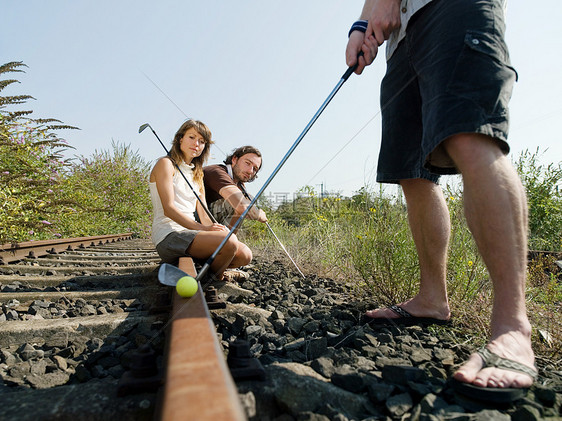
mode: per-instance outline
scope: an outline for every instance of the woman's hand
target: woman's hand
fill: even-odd
[[[212,225],[204,225],[203,228],[204,231],[224,231],[228,232],[229,231],[227,227],[221,224],[217,223],[213,223]]]

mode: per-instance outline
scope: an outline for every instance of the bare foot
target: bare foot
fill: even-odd
[[[428,317],[443,320],[450,320],[450,312],[448,303],[440,304],[432,304],[427,302],[418,296],[417,296],[409,300],[397,305],[414,317]],[[381,308],[367,311],[365,315],[371,318],[383,318],[388,319],[399,318],[401,315],[389,308]]]
[[[474,353],[469,358],[453,375],[456,380],[482,387],[499,388],[525,388],[531,386],[535,379],[529,374],[497,367],[484,367],[484,362],[482,358],[478,353]],[[536,377],[536,369],[534,365],[534,354],[531,348],[530,338],[526,335],[519,332],[510,332],[499,336],[490,342],[486,347],[490,351],[500,357],[517,362],[533,370]]]

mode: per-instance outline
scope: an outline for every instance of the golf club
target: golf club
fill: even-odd
[[[291,155],[307,133],[344,83],[355,70],[358,66],[357,62],[354,66],[350,66],[342,76],[336,85],[302,132],[293,144],[261,188],[251,201],[246,209],[231,228],[229,232],[214,252],[205,263],[197,275],[197,280],[199,281],[204,278],[210,266],[231,236],[241,223],[248,213],[251,208],[256,202]],[[210,284],[211,279],[203,286]]]
[[[300,269],[294,260],[290,255],[278,237],[273,230],[268,221],[265,221],[266,226],[277,241],[282,249],[293,264],[297,270],[303,278],[307,278],[306,277]],[[252,200],[250,196],[245,189],[240,183],[239,186],[243,194],[247,199],[251,201]]]
[[[201,199],[192,185],[180,169],[177,163],[172,159],[169,151],[159,137],[152,127],[147,122],[139,127],[139,134],[143,131],[148,127],[149,127],[160,143],[166,152],[167,155],[171,160],[177,169],[192,191],[206,213],[209,217],[213,223],[217,223],[215,218]]]
[[[189,276],[188,274],[174,266],[170,264],[164,263],[160,267],[158,273],[158,279],[161,284],[169,286],[175,287],[177,283],[180,278],[185,276]]]
[[[293,259],[288,252],[280,240],[277,236],[268,222],[266,222],[266,226],[277,241],[282,249],[293,264],[299,273],[303,278],[307,278],[306,277]]]

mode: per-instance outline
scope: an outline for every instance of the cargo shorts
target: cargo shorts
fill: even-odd
[[[509,119],[508,104],[517,73],[510,63],[508,50],[504,40],[505,29],[503,0],[434,0],[415,14],[409,21],[405,37],[387,63],[387,72],[381,84],[382,137],[377,172],[377,182],[398,183],[404,179],[422,178],[437,182],[441,174],[457,174],[458,170],[443,146],[443,141],[453,135],[461,133],[479,133],[492,137],[505,155],[510,151],[507,141]]]

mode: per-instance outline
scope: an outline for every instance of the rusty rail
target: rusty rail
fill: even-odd
[[[169,327],[165,382],[159,411],[160,419],[164,421],[173,421],[187,419],[196,419],[202,421],[220,420],[231,421],[242,421],[247,419],[243,409],[233,380],[229,370],[210,315],[203,292],[199,289],[195,295],[189,299],[180,297],[174,290],[173,297],[173,308]],[[73,249],[106,244],[119,240],[130,238],[131,233],[124,234],[35,241],[0,245],[0,264],[21,260]],[[196,271],[191,258],[181,258],[179,268],[195,277]]]
[[[180,297],[177,293],[173,293],[173,314],[168,338],[169,344],[161,420],[166,421],[174,421],[184,419],[196,419],[200,421],[231,421],[246,420],[234,382],[229,371],[208,310],[203,292],[199,289],[195,295],[189,299]],[[178,267],[193,277],[197,275],[191,258],[181,258]]]
[[[59,239],[32,241],[10,244],[0,245],[0,264],[4,264],[28,258],[33,258],[66,250],[72,250],[73,246],[81,248],[91,246],[100,245],[114,241],[127,239],[131,238],[132,233],[125,233],[123,234],[116,234],[85,237],[78,237],[66,239]]]

